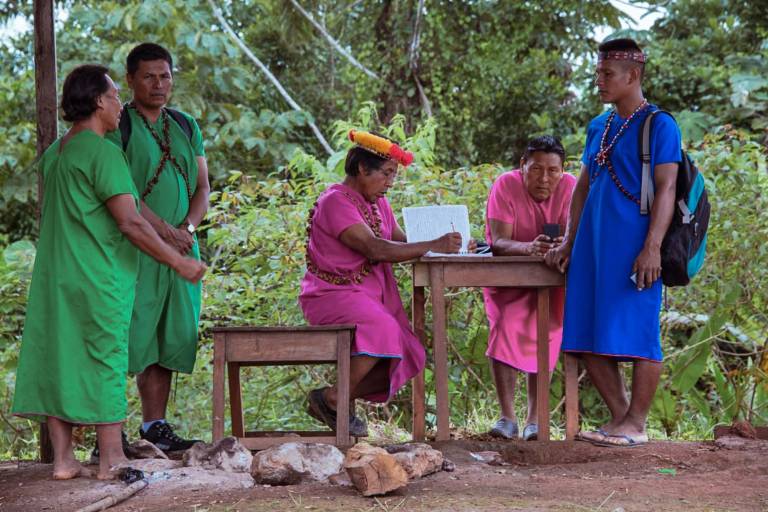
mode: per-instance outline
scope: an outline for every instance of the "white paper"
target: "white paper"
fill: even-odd
[[[468,255],[468,245],[470,238],[470,224],[466,205],[435,205],[433,206],[411,207],[403,208],[402,212],[405,225],[406,237],[408,242],[419,242],[433,240],[451,232],[459,232],[462,237],[462,245],[459,254]],[[425,256],[442,256],[446,254],[429,251]]]

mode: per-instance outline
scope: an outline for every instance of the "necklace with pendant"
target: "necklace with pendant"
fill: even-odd
[[[616,115],[616,110],[611,111],[607,119],[600,143],[600,148],[595,158],[596,163],[600,166],[605,166],[611,153],[619,139],[627,129],[636,116],[648,106],[648,102],[644,99],[631,115],[626,119],[612,139],[610,144],[606,145],[610,128],[613,120]]]

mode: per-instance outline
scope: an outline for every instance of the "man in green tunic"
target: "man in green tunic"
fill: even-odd
[[[95,425],[101,452],[99,478],[110,478],[110,467],[125,460],[120,445],[120,430],[127,408],[125,390],[128,365],[128,334],[138,263],[138,248],[190,281],[198,282],[206,267],[196,259],[184,257],[163,241],[137,211],[138,195],[124,155],[104,138],[106,131],[115,129],[121,112],[118,91],[103,66],[85,65],[72,71],[63,85],[62,106],[65,120],[73,122],[71,129],[45,151],[39,164],[44,184],[44,198],[39,240],[27,306],[27,311],[17,373],[12,413],[47,422],[54,451],[54,479],[68,479],[80,475],[84,470],[73,456],[72,425]]]
[[[159,236],[182,254],[200,259],[195,230],[206,214],[210,189],[201,131],[193,118],[187,114],[165,108],[173,86],[172,57],[166,49],[156,44],[144,43],[134,48],[127,57],[127,81],[134,97],[124,108],[119,130],[111,132],[108,137],[123,148],[131,168],[131,173],[141,199],[141,214],[153,227]],[[139,435],[165,451],[185,450],[197,441],[181,439],[165,421],[167,404],[170,392],[172,372],[191,373],[195,362],[201,301],[201,285],[187,283],[151,258],[140,255],[137,286],[129,339],[129,372],[137,375],[137,384],[142,403],[143,422]]]

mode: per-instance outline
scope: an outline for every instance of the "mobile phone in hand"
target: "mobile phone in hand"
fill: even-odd
[[[560,225],[556,223],[545,223],[543,226],[543,234],[553,240],[560,236]]]

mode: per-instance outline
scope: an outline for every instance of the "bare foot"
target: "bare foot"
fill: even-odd
[[[104,457],[101,461],[97,478],[100,480],[108,480],[115,479],[122,466],[128,464],[129,460],[123,455],[122,456]]]
[[[630,424],[625,422],[623,422],[611,428],[605,430],[612,436],[620,436],[641,437],[646,435],[644,428],[639,428],[635,425]]]
[[[615,420],[617,419],[615,419],[603,425],[600,429],[601,430],[609,434],[613,434],[616,429],[620,427],[622,423],[621,419]]]
[[[100,469],[96,477],[99,480],[112,480],[117,478],[118,471],[115,467],[104,470]]]
[[[83,467],[78,461],[68,461],[58,464],[54,464],[53,477],[54,480],[66,480],[78,477],[88,477],[92,475],[91,471]]]

